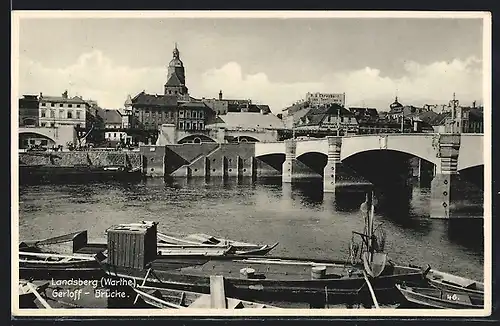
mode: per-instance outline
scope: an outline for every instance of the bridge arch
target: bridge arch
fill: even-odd
[[[343,161],[351,156],[365,152],[374,151],[392,151],[404,153],[414,157],[418,157],[436,165],[440,162],[437,156],[437,147],[432,146],[434,137],[434,135],[420,135],[418,138],[413,135],[397,135],[399,136],[359,137],[348,137],[343,139],[341,150],[341,160]]]
[[[179,144],[190,143],[201,143],[212,142],[216,142],[215,140],[208,136],[201,134],[192,134],[194,135],[189,135],[185,137],[180,139],[177,143]]]
[[[56,142],[54,138],[44,133],[31,131],[29,132],[19,132],[19,148],[27,148],[35,146],[40,146],[49,148],[55,146]]]

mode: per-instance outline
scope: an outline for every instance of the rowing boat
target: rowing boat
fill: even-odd
[[[408,302],[415,306],[425,308],[437,308],[460,309],[476,309],[483,308],[484,304],[484,300],[482,298],[460,292],[444,290],[432,287],[412,287],[401,284],[396,284],[396,288],[398,289]]]
[[[484,283],[478,281],[436,270],[431,269],[426,277],[430,285],[440,289],[461,292],[477,296],[484,296]]]
[[[278,308],[266,304],[253,302],[249,301],[223,297],[222,302],[220,307],[217,307],[214,299],[211,294],[206,294],[197,292],[183,291],[172,289],[143,286],[134,286],[133,289],[142,300],[146,304],[151,307],[166,309],[175,309],[196,308],[203,309],[220,308],[225,309],[270,308]]]

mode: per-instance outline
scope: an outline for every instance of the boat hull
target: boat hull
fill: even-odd
[[[451,292],[433,288],[424,288],[418,289],[402,286],[398,284],[396,287],[406,299],[408,307],[425,308],[452,309],[482,309],[484,306],[484,302],[482,298],[475,298],[463,293]]]
[[[273,301],[296,302],[307,302],[315,306],[331,304],[362,301],[370,298],[369,291],[362,273],[362,267],[358,269],[357,275],[346,276],[330,275],[323,279],[311,279],[310,266],[298,265],[285,265],[260,263],[256,264],[246,261],[242,263],[229,260],[212,259],[205,262],[194,263],[181,259],[152,263],[149,275],[148,269],[138,270],[104,264],[104,269],[108,275],[120,278],[133,279],[139,284],[143,283],[148,286],[206,293],[210,293],[210,275],[223,275],[226,283],[226,295],[250,301],[255,300],[269,302]],[[420,284],[423,280],[422,272],[418,269],[395,266],[391,266],[380,276],[370,280],[380,302],[392,303],[394,299],[395,287],[396,282],[405,282],[413,284]],[[240,275],[241,265],[256,270],[254,278],[246,278]]]

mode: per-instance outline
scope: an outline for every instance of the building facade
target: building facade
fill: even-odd
[[[88,102],[77,96],[70,98],[66,90],[60,97],[39,95],[39,123],[41,127],[57,127],[63,125],[71,125],[80,128],[86,128],[86,119],[87,111],[91,108]]]
[[[23,95],[23,97],[19,99],[18,103],[19,109],[19,126],[34,127],[39,126],[39,101],[37,95]]]

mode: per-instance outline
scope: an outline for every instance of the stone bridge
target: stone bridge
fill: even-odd
[[[422,159],[434,165],[434,171],[431,186],[431,216],[448,218],[453,215],[453,211],[465,196],[462,189],[463,181],[459,172],[474,167],[484,165],[483,134],[381,134],[379,135],[356,135],[344,137],[329,137],[321,139],[298,141],[300,140],[288,140],[284,142],[260,143],[255,143],[255,154],[256,158],[271,155],[285,155],[282,172],[282,180],[284,183],[296,181],[306,175],[307,167],[300,159],[304,154],[317,153],[326,157],[326,164],[323,173],[324,192],[334,192],[338,188],[346,170],[342,163],[345,160],[358,154],[376,151],[390,151],[409,154],[409,156],[419,158],[419,166]]]
[[[51,141],[55,146],[62,145],[64,148],[69,141],[75,143],[77,138],[76,132],[73,126],[60,126],[55,128],[41,127],[19,127],[18,131],[18,135],[20,140],[24,138],[34,138],[34,137],[47,139]]]
[[[438,170],[441,168],[441,148],[446,148],[450,146],[459,147],[459,151],[457,159],[457,171],[484,164],[483,145],[483,134],[463,134],[459,135],[431,134],[387,134],[385,135],[358,135],[339,137],[329,137],[320,139],[304,140],[298,140],[294,142],[295,149],[294,157],[298,158],[307,153],[319,153],[328,156],[329,146],[333,146],[332,150],[336,152],[340,151],[340,161],[352,156],[363,152],[383,150],[388,151],[395,151],[405,153],[427,161],[435,165]],[[255,143],[255,156],[260,157],[265,155],[282,154],[286,154],[287,147],[286,142]]]

